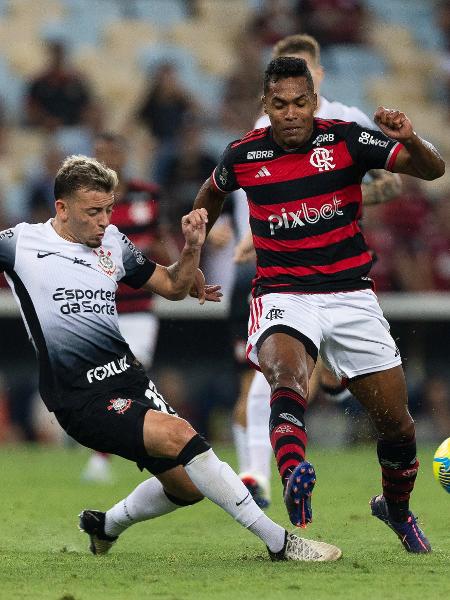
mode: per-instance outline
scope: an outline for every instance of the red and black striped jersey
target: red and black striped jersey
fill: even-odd
[[[216,188],[225,193],[243,188],[247,195],[253,240],[257,255],[257,273],[253,285],[254,295],[276,292],[318,293],[362,289],[371,287],[372,283],[368,276],[373,261],[358,223],[362,206],[361,181],[367,170],[384,168],[390,170],[402,145],[386,136],[381,131],[364,128],[355,123],[336,120],[314,119],[313,133],[308,142],[298,149],[286,151],[274,141],[271,126],[251,131],[243,138],[228,145],[211,178]]]
[[[144,254],[151,255],[151,249],[158,232],[158,218],[159,206],[158,201],[159,187],[153,184],[138,180],[129,180],[127,184],[125,194],[115,206],[112,221]],[[152,294],[140,289],[134,289],[120,283],[116,297],[118,313],[131,313],[148,311],[152,305]]]

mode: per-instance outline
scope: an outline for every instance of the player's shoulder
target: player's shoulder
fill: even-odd
[[[348,122],[355,122],[360,126],[374,129],[376,127],[372,120],[360,109],[357,107],[344,104],[338,101],[330,101],[323,97],[321,97],[321,102],[317,117],[325,119],[333,119]]]
[[[14,226],[5,229],[0,232],[0,240],[11,239],[18,236],[23,233],[27,233],[31,235],[35,233],[39,235],[45,235],[45,223],[34,223],[21,222]]]
[[[254,129],[246,133],[242,138],[232,141],[229,146],[230,150],[234,150],[238,152],[242,150],[242,148],[249,149],[260,144],[265,140],[269,140],[268,136],[269,126],[265,127]]]

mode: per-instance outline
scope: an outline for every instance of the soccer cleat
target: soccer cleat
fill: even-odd
[[[427,553],[431,552],[431,545],[423,532],[417,524],[417,520],[413,513],[409,510],[409,515],[407,521],[403,522],[396,522],[389,518],[389,514],[388,507],[384,496],[378,495],[371,499],[370,504],[372,515],[376,517],[389,526],[396,534],[407,551],[413,553]]]
[[[239,475],[240,478],[252,496],[256,504],[262,509],[268,508],[270,504],[270,491],[269,484],[266,478],[262,476],[246,472]]]
[[[335,561],[341,557],[342,551],[336,546],[323,542],[316,541],[299,537],[292,533],[286,532],[284,546],[282,550],[276,553],[272,552],[268,549],[269,554],[271,561]]]
[[[82,511],[83,512],[79,515],[80,521],[79,526],[80,530],[88,534],[90,538],[90,543],[89,550],[95,555],[103,555],[107,553],[118,538],[118,536],[108,536],[105,532],[105,513],[100,511],[87,509]]]
[[[311,496],[316,480],[314,468],[309,462],[304,461],[298,464],[296,468],[291,473],[287,482],[284,493],[284,501],[292,524],[298,527],[306,528],[307,524],[312,522]]]

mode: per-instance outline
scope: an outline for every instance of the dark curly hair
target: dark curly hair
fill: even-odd
[[[285,56],[281,56],[272,60],[268,65],[265,71],[264,78],[264,94],[267,94],[269,87],[271,83],[276,83],[278,80],[293,77],[305,77],[307,81],[309,91],[314,92],[314,83],[310,72],[304,59]]]

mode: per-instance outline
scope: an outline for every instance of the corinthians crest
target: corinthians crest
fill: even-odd
[[[130,399],[118,398],[117,398],[109,400],[110,404],[107,406],[107,410],[109,410],[109,411],[114,409],[116,413],[121,414],[122,414],[131,406],[132,400]]]
[[[105,252],[101,247],[98,251],[94,250],[93,252],[98,256],[98,261],[97,266],[101,268],[109,277],[116,271],[116,266],[111,257],[111,252],[109,251]]]

